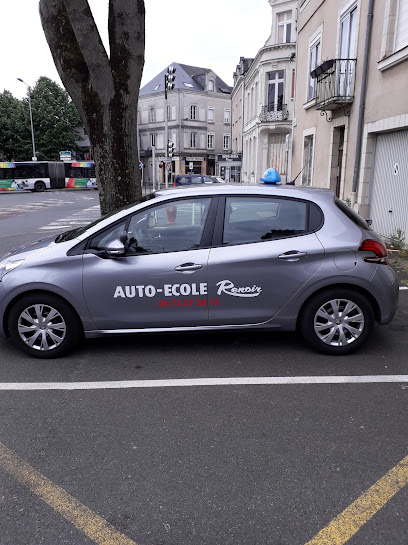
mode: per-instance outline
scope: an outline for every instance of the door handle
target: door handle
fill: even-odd
[[[185,272],[198,270],[202,268],[203,266],[200,264],[189,263],[185,263],[174,268],[176,269],[173,270],[180,272]]]
[[[304,252],[294,251],[289,251],[278,256],[278,259],[289,261],[296,261],[303,257],[306,257],[308,253]]]

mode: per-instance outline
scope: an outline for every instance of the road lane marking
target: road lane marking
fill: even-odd
[[[284,377],[250,377],[216,378],[175,379],[153,380],[104,381],[88,382],[42,382],[0,383],[0,391],[39,390],[83,390],[149,388],[178,387],[211,386],[258,385],[283,385],[306,384],[345,384],[368,383],[408,383],[408,375],[375,375],[371,376],[306,376]]]
[[[408,456],[407,456],[373,485],[353,503],[334,519],[311,540],[305,545],[343,545],[393,497],[398,492],[408,483]]]
[[[53,509],[71,523],[79,530],[98,545],[136,545],[134,542],[118,531],[105,520],[82,504],[63,489],[54,483],[31,466],[19,458],[10,450],[0,442],[0,467],[46,503]]]

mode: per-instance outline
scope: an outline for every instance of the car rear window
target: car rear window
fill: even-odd
[[[357,225],[362,228],[366,230],[372,230],[366,221],[357,213],[353,210],[343,201],[336,197],[335,199],[335,203],[340,210],[347,216]]]

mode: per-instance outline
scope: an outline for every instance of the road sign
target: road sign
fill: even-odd
[[[139,161],[139,169],[142,169],[143,168],[143,164],[142,161]]]
[[[166,163],[166,168],[169,172],[171,169],[171,163]]]

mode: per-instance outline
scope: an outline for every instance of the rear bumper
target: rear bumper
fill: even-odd
[[[384,325],[390,323],[394,317],[398,307],[399,295],[399,282],[396,274],[390,266],[378,265],[374,276],[371,283],[374,289],[372,291],[377,301],[379,309],[379,315],[377,319],[380,325]]]

